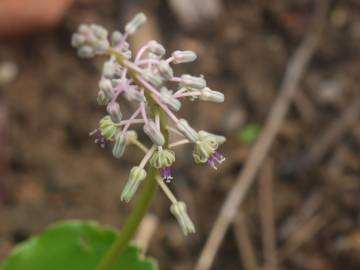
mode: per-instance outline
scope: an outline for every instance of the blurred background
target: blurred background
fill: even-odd
[[[316,6],[313,0],[272,1],[228,0],[152,0],[148,1],[112,0],[0,0],[0,260],[4,259],[16,244],[41,231],[50,223],[66,219],[88,219],[119,228],[127,218],[132,206],[120,202],[119,196],[126,181],[129,169],[141,159],[141,152],[128,148],[123,160],[115,160],[108,149],[100,149],[88,135],[106,111],[96,105],[97,84],[104,59],[86,60],[79,59],[70,44],[71,35],[80,23],[95,23],[103,25],[111,31],[122,26],[139,10],[148,15],[148,24],[131,40],[135,49],[148,40],[155,39],[164,44],[169,53],[176,49],[189,49],[198,53],[198,61],[178,67],[177,73],[205,74],[211,88],[225,92],[225,104],[185,103],[180,116],[190,119],[194,127],[225,135],[228,139],[222,150],[227,159],[218,171],[196,165],[189,158],[190,148],[178,148],[174,177],[170,187],[187,205],[198,232],[188,237],[183,236],[175,220],[169,212],[169,201],[159,192],[150,211],[159,219],[158,228],[151,235],[148,254],[159,258],[160,269],[192,269],[198,257],[224,199],[234,182],[261,131],[278,93],[288,60],[311,26],[309,22]],[[273,198],[276,245],[280,267],[284,269],[360,269],[360,136],[359,113],[360,53],[360,0],[333,0],[331,4],[321,42],[299,85],[299,90],[267,158],[266,169],[273,176]],[[264,261],[261,218],[263,190],[255,183],[241,208],[242,222],[238,222],[228,231],[212,269],[249,269],[243,250],[244,235],[248,236],[255,254],[255,262],[260,265]],[[122,103],[124,113],[132,111],[131,104]],[[333,137],[326,140],[327,133]]]

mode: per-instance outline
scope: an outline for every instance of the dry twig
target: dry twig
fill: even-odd
[[[315,141],[309,152],[303,157],[299,160],[291,162],[296,167],[290,166],[296,171],[301,171],[309,169],[317,165],[328,151],[335,145],[348,130],[350,128],[355,125],[359,118],[360,112],[360,95],[358,95],[352,102],[349,106],[339,117],[334,120],[330,126],[323,134],[319,139]]]
[[[274,219],[273,196],[273,163],[269,160],[265,162],[260,176],[259,183],[259,201],[262,230],[262,238],[264,254],[265,263],[264,270],[274,270],[278,269],[277,262],[276,240]]]
[[[239,175],[234,186],[227,196],[213,227],[195,268],[195,270],[208,270],[212,264],[216,253],[222,241],[229,226],[233,221],[238,209],[251,185],[261,164],[264,160],[276,136],[286,114],[290,103],[296,91],[299,82],[318,44],[327,13],[328,1],[318,0],[318,7],[311,30],[307,35],[293,56],[289,61],[285,74],[284,79],[281,85],[279,94],[272,108],[265,126],[258,140],[245,164],[244,168]]]
[[[246,224],[246,221],[243,213],[239,213],[234,222],[234,226],[233,226],[236,238],[236,242],[238,246],[240,255],[241,256],[244,267],[245,270],[258,270],[259,268],[257,263],[256,256],[249,234]]]

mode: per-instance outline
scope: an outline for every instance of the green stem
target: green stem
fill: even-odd
[[[114,269],[118,259],[121,254],[126,248],[133,237],[138,227],[146,212],[155,193],[157,187],[157,183],[156,179],[157,175],[157,170],[151,167],[148,172],[147,178],[145,180],[145,185],[135,206],[125,225],[124,226],[119,235],[111,247],[101,260],[96,270],[109,270]]]

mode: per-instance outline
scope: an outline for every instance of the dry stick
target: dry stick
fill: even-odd
[[[279,231],[278,236],[281,241],[283,241],[290,237],[294,233],[299,230],[299,228],[313,216],[320,208],[324,201],[323,194],[319,191],[315,191],[308,197],[299,211],[288,218],[280,228]]]
[[[289,239],[283,248],[279,252],[279,261],[281,262],[288,258],[298,249],[304,244],[308,242],[315,237],[318,232],[327,224],[329,218],[323,214],[319,214],[314,216],[310,219],[297,230]]]
[[[239,213],[234,222],[234,226],[233,226],[236,238],[236,242],[238,246],[243,265],[245,270],[258,270],[259,268],[257,263],[256,256],[249,234],[246,224],[246,220],[243,213]]]
[[[360,113],[360,95],[355,97],[355,98],[346,110],[336,119],[335,119],[331,125],[324,133],[314,144],[307,155],[306,155],[296,164],[299,164],[296,169],[301,170],[308,169],[316,165],[336,142],[345,134],[347,130],[353,126],[358,120]]]
[[[274,270],[278,269],[277,262],[277,258],[275,228],[274,220],[273,199],[273,166],[272,161],[268,160],[264,164],[264,165],[260,175],[259,184],[259,200],[260,212],[262,231],[262,240],[264,253],[265,265],[264,270]]]
[[[328,1],[322,0],[318,0],[318,8],[315,15],[313,27],[288,63],[284,79],[281,85],[280,92],[272,108],[268,119],[262,133],[245,164],[244,168],[238,176],[235,184],[227,196],[213,227],[211,231],[208,239],[196,265],[195,270],[208,270],[212,264],[216,253],[220,245],[229,226],[232,222],[237,213],[237,211],[253,181],[259,168],[267,154],[271,145],[275,138],[286,114],[290,103],[295,93],[300,79],[316,48],[320,38],[320,33],[323,27],[326,17]]]

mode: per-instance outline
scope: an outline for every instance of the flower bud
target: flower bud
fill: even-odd
[[[161,60],[157,66],[158,70],[159,70],[159,74],[166,80],[170,80],[174,75],[173,71],[169,64],[164,60]]]
[[[72,46],[77,48],[78,47],[85,43],[85,38],[84,36],[79,34],[80,33],[74,33],[72,36],[71,40],[71,44]]]
[[[150,158],[150,163],[154,168],[158,169],[166,167],[170,167],[175,161],[175,154],[173,151],[165,149],[166,150],[160,150],[154,153],[151,159]]]
[[[144,13],[138,13],[138,14],[134,16],[132,20],[128,23],[127,23],[125,27],[125,31],[131,34],[135,33],[146,21],[146,17]]]
[[[111,36],[111,42],[112,46],[116,46],[122,39],[123,37],[122,33],[118,31],[114,31]]]
[[[132,168],[130,172],[128,181],[125,186],[122,192],[121,196],[121,200],[127,202],[129,202],[134,195],[138,188],[140,183],[145,179],[147,174],[145,170],[138,166],[136,166]]]
[[[194,143],[199,139],[199,135],[198,134],[188,123],[185,119],[180,119],[176,125],[179,131],[189,140]]]
[[[126,140],[125,135],[121,132],[119,132],[115,137],[115,141],[112,152],[113,156],[118,159],[122,157],[124,153],[126,146]]]
[[[189,50],[183,51],[181,51],[177,50],[172,53],[172,57],[174,58],[174,61],[173,61],[175,64],[191,62],[195,60],[196,60],[197,56],[194,52]]]
[[[100,90],[97,95],[97,101],[98,105],[105,105],[109,103],[110,101],[110,99],[108,99],[104,92]]]
[[[149,41],[147,45],[149,46],[148,49],[149,52],[157,56],[158,57],[162,57],[166,52],[165,48],[159,43],[158,42],[153,40],[154,41]]]
[[[201,94],[199,97],[200,100],[209,101],[213,102],[220,103],[224,102],[224,94],[220,92],[211,90],[210,88],[206,87],[205,88],[201,90]]]
[[[203,89],[205,86],[206,88],[206,82],[202,77],[198,77],[185,74],[181,76],[180,86],[185,87],[199,89]]]
[[[195,233],[195,228],[190,218],[187,213],[186,208],[186,206],[184,202],[179,201],[177,202],[172,204],[170,208],[170,211],[176,218],[184,235],[188,235],[190,233]]]
[[[143,129],[144,131],[155,145],[161,146],[165,143],[165,139],[163,135],[160,130],[155,123],[151,120],[149,120],[148,123],[143,126]]]
[[[104,63],[102,72],[103,76],[109,79],[113,78],[115,74],[115,64],[113,62],[109,61],[108,61]]]
[[[107,79],[101,79],[99,83],[99,88],[102,92],[103,91],[107,98],[111,100],[113,96],[113,92],[112,89],[113,89],[111,80]]]
[[[172,95],[172,91],[169,91],[166,87],[162,87],[160,90],[161,95],[161,99],[170,109],[174,111],[178,111],[181,107],[181,102]]]
[[[127,100],[131,102],[141,102],[145,100],[145,99],[144,95],[140,92],[134,89],[135,88],[130,88],[125,91],[124,95]]]
[[[107,139],[108,140],[112,140],[114,136],[118,131],[118,127],[115,124],[111,119],[110,116],[106,116],[102,118],[99,123],[99,128],[101,132],[101,135]]]
[[[158,74],[154,74],[154,73],[148,70],[146,70],[142,72],[142,77],[147,81],[153,85],[153,86],[158,87],[162,84],[162,79]]]
[[[108,33],[106,29],[99,25],[93,24],[91,24],[90,27],[91,30],[94,35],[100,40],[108,39],[107,38]]]
[[[112,121],[115,123],[120,123],[120,122],[122,118],[122,114],[120,110],[120,105],[116,102],[112,102],[107,105],[107,112],[108,112],[110,116]]]
[[[79,57],[82,58],[90,58],[94,57],[96,53],[94,49],[90,46],[86,46],[88,45],[80,47],[79,48],[77,52]]]

